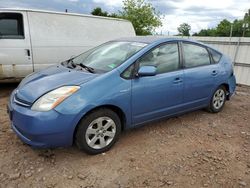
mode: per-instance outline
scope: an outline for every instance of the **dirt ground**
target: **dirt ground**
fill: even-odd
[[[237,87],[237,92],[231,101],[227,102],[222,112],[217,114],[212,114],[202,110],[193,112],[174,118],[154,123],[135,129],[123,133],[120,139],[114,147],[108,152],[94,156],[90,156],[80,151],[75,147],[46,150],[33,149],[20,141],[10,128],[10,123],[6,110],[6,106],[10,92],[17,86],[15,85],[0,85],[0,187],[19,187],[23,188],[30,187],[122,187],[221,187],[229,188],[234,187],[250,187],[250,88],[242,87]]]

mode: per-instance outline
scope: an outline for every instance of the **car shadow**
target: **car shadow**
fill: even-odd
[[[97,155],[93,155],[98,158],[109,153],[112,155],[114,153],[119,153],[120,148],[122,151],[124,144],[128,145],[127,143],[133,142],[135,144],[134,142],[140,141],[139,137],[143,137],[149,134],[150,131],[158,130],[164,127],[167,129],[173,129],[173,127],[176,131],[175,133],[171,132],[167,133],[166,136],[169,134],[169,136],[173,135],[174,134],[178,134],[178,130],[179,130],[184,126],[185,126],[182,121],[187,116],[193,116],[197,117],[203,115],[201,114],[208,113],[203,110],[196,110],[198,111],[188,112],[188,113],[173,117],[171,117],[154,121],[149,123],[143,124],[134,128],[125,131],[121,134],[120,138],[114,146],[110,150],[105,153],[104,153]],[[71,145],[73,146],[63,148],[45,149],[43,149],[33,148],[34,152],[40,157],[44,158],[44,160],[49,161],[60,163],[60,162],[65,161],[66,158],[70,158],[70,160],[75,159],[75,160],[79,159],[79,156],[85,159],[90,158],[88,157],[94,156],[88,154],[83,151],[79,150],[75,145]]]
[[[15,88],[17,88],[19,83],[0,83],[0,98],[7,97],[8,97]]]

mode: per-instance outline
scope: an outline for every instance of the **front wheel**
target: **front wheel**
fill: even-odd
[[[226,99],[226,91],[224,87],[222,86],[220,86],[214,93],[211,99],[210,104],[208,108],[209,111],[213,113],[215,113],[219,112],[223,109]]]
[[[121,124],[120,119],[116,113],[111,110],[107,109],[99,109],[97,110],[92,112],[82,119],[78,127],[75,137],[75,141],[78,148],[90,154],[98,154],[106,151],[110,149],[117,140],[120,134],[121,130]]]

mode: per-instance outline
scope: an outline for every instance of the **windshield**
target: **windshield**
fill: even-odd
[[[74,64],[84,66],[86,66],[90,68],[96,72],[107,72],[112,70],[120,65],[124,62],[130,57],[147,45],[147,44],[144,43],[134,42],[114,41],[116,42],[109,42],[97,47],[90,50],[78,56],[71,60]]]

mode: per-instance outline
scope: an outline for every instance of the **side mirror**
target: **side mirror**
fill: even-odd
[[[138,76],[155,76],[156,74],[156,67],[154,66],[144,66],[140,67],[138,72]]]

